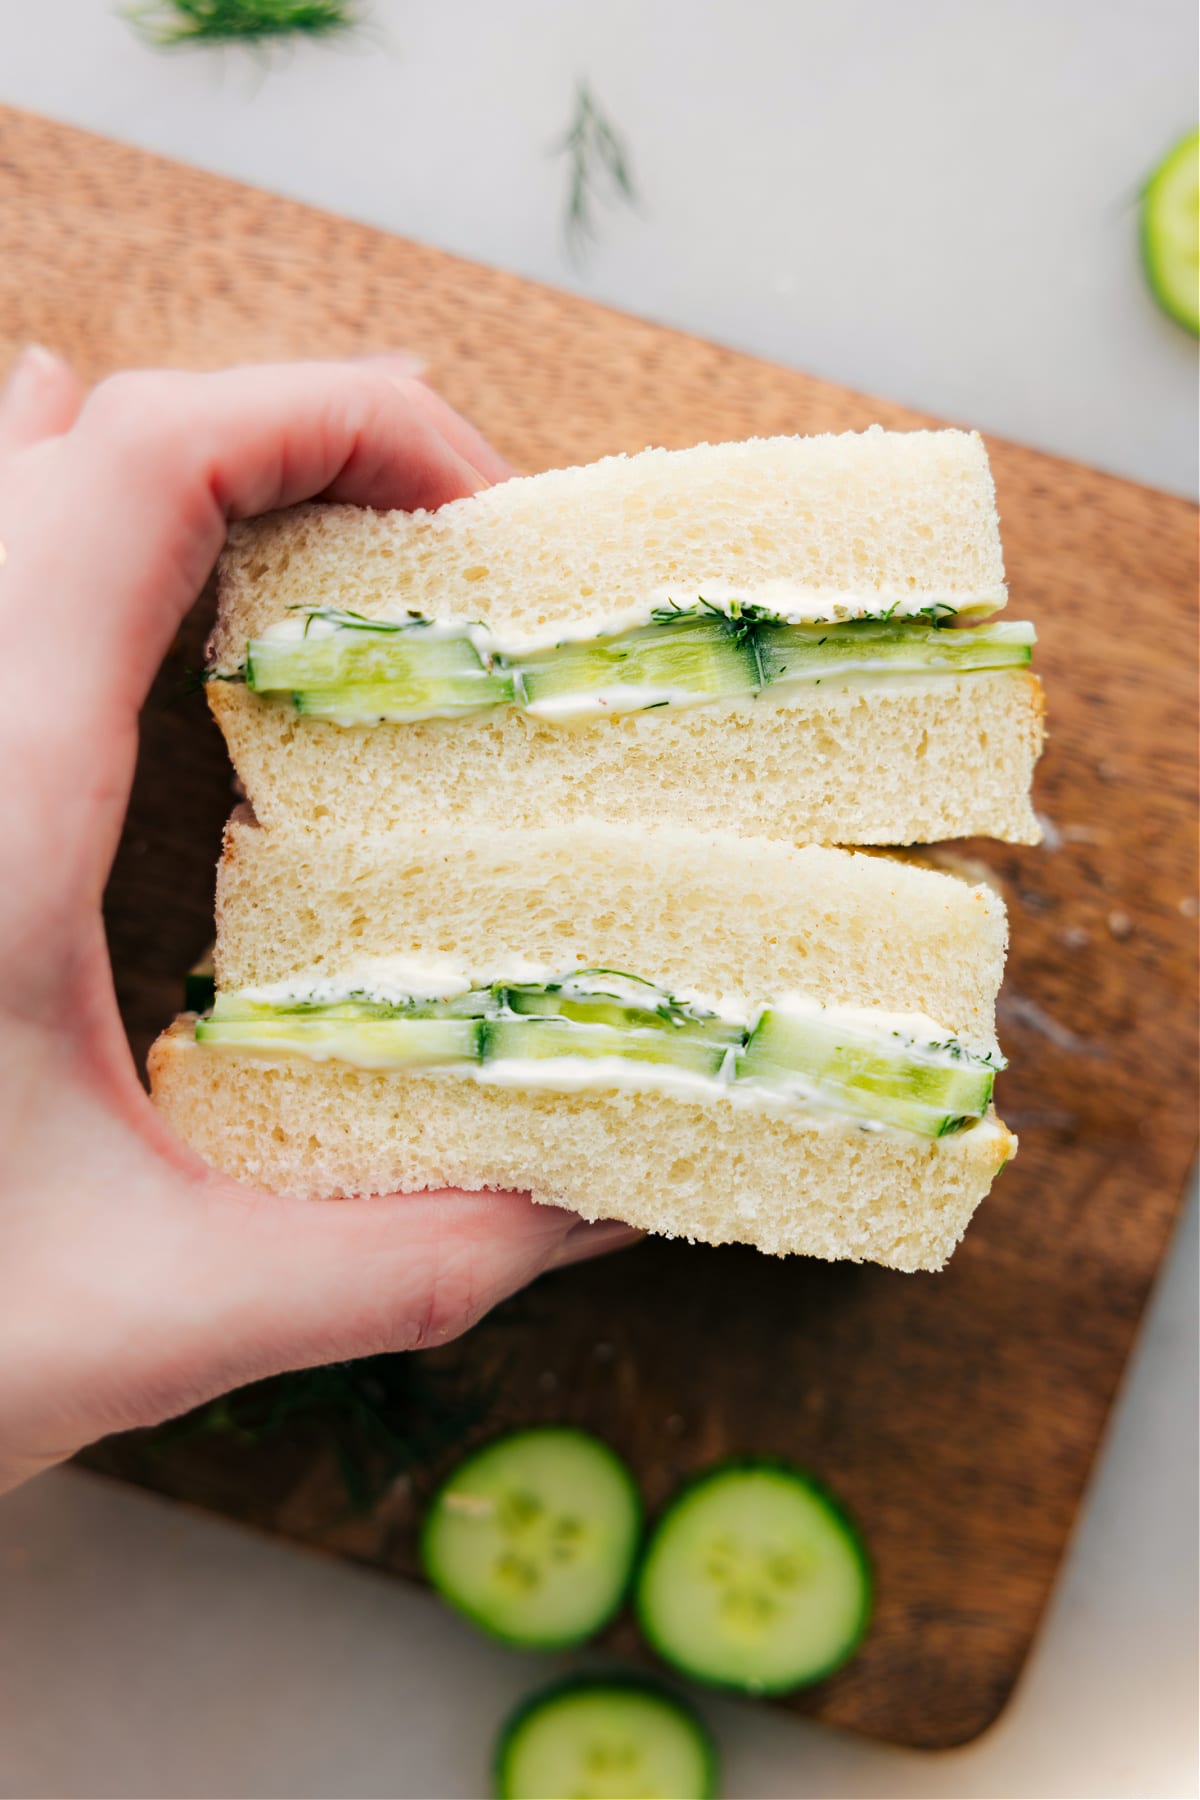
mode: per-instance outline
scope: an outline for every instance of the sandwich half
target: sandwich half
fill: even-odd
[[[537,1200],[670,1235],[919,1270],[941,1268],[1015,1143],[991,1105],[999,1056],[993,1012],[1007,943],[1004,904],[991,890],[909,863],[843,850],[666,827],[652,833],[596,822],[528,829],[445,823],[373,834],[336,830],[283,837],[241,817],[230,823],[219,877],[215,1004],[203,1014],[184,1014],[156,1044],[149,1063],[154,1098],[180,1135],[231,1177],[300,1198],[457,1188],[526,1190]]]
[[[1006,597],[992,480],[980,437],[957,431],[888,433],[877,427],[862,434],[764,440],[635,455],[508,482],[432,513],[378,513],[340,506],[307,506],[235,527],[219,570],[219,616],[210,647],[209,699],[258,818],[267,828],[376,830],[450,820],[466,829],[495,820],[531,829],[583,820],[727,830],[799,843],[904,844],[979,834],[1025,843],[1039,839],[1029,788],[1042,741],[1042,692],[1031,670],[1033,627],[995,619]]]

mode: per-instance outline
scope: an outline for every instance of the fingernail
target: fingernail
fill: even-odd
[[[646,1236],[645,1232],[614,1219],[594,1222],[579,1222],[568,1231],[547,1264],[547,1268],[558,1268],[598,1255],[629,1246]]]
[[[38,343],[31,343],[23,348],[12,367],[6,384],[9,396],[20,398],[27,392],[42,384],[45,378],[56,373],[60,365],[60,359],[50,350]]]
[[[361,353],[349,359],[354,362],[386,368],[394,377],[408,379],[421,379],[429,372],[430,364],[427,358],[415,351],[398,350]]]

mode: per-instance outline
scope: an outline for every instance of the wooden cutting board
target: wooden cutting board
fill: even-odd
[[[1053,737],[1037,783],[1048,839],[1041,849],[957,846],[987,866],[1010,905],[1013,946],[1000,1023],[1011,1062],[1001,1101],[1022,1147],[943,1276],[913,1276],[660,1242],[540,1281],[458,1344],[410,1363],[450,1398],[461,1444],[520,1420],[571,1420],[603,1433],[631,1460],[653,1509],[689,1471],[726,1452],[775,1452],[811,1466],[844,1496],[866,1532],[878,1572],[878,1613],[864,1650],[844,1673],[788,1702],[798,1710],[909,1746],[965,1742],[998,1715],[1037,1628],[1194,1152],[1196,858],[1193,828],[1195,517],[1185,502],[1000,441],[991,441],[1015,615],[1036,620]],[[136,363],[207,367],[250,358],[335,355],[403,345],[426,355],[439,387],[526,471],[659,443],[931,422],[900,408],[30,116],[0,112],[0,358],[32,338],[68,354],[88,379]],[[230,795],[225,756],[199,699],[180,699],[182,669],[199,659],[200,619],[186,632],[147,709],[134,803],[107,906],[119,992],[137,1056],[178,1004],[181,972],[210,937],[213,864]],[[421,1493],[446,1456],[415,1444],[413,1473],[365,1518],[348,1512],[330,1453],[302,1437],[249,1449],[223,1436],[153,1446],[130,1438],[93,1452],[92,1465],[407,1575]],[[634,1633],[623,1624],[611,1641],[633,1653]]]

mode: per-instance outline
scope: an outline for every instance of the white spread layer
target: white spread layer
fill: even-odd
[[[501,981],[517,983],[540,983],[554,978],[543,965],[521,956],[511,955],[491,959],[487,976],[465,969],[452,957],[428,953],[413,957],[397,954],[359,957],[329,973],[319,972],[237,990],[239,997],[253,1003],[279,1007],[303,1003],[334,1004],[351,996],[396,1005],[408,1000],[443,1000],[457,997],[473,988]]]
[[[705,583],[694,596],[662,587],[643,600],[615,610],[586,612],[531,628],[494,631],[483,621],[440,619],[415,628],[424,636],[451,636],[466,631],[480,653],[513,657],[630,632],[652,624],[655,611],[674,605],[687,611],[700,605],[700,595],[709,606],[730,613],[735,604],[762,606],[783,624],[837,623],[889,613],[893,619],[918,618],[932,606],[949,606],[960,620],[979,620],[1005,606],[1005,593],[971,598],[925,590],[902,591],[882,590],[868,594],[802,588],[778,579],[749,588],[724,581]],[[298,610],[265,627],[261,639],[289,642],[327,637],[339,629],[336,623]],[[394,604],[369,615],[383,624],[412,625],[412,616],[398,596]]]
[[[352,997],[397,1005],[408,999],[439,1000],[454,998],[471,990],[505,982],[545,986],[555,982],[579,994],[611,996],[623,1004],[636,1006],[654,1002],[655,988],[632,977],[590,970],[574,973],[519,955],[494,955],[470,970],[451,957],[424,953],[419,956],[365,956],[340,965],[336,971],[288,977],[276,982],[237,989],[238,997],[252,1003],[280,1007],[307,1003],[330,1005]],[[820,1017],[850,1033],[898,1034],[919,1053],[920,1046],[941,1044],[957,1034],[921,1012],[892,1012],[881,1008],[821,1003],[798,991],[785,991],[765,1001],[734,990],[716,994],[687,987],[671,987],[672,998],[738,1026],[751,1026],[768,1002],[775,1011],[801,1017]]]

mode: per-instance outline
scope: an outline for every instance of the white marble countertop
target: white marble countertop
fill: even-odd
[[[150,52],[102,0],[41,0],[5,10],[0,99],[258,183],[979,427],[1188,494],[1196,487],[1195,347],[1146,297],[1135,251],[1135,194],[1148,167],[1195,119],[1195,22],[1191,0],[1013,0],[985,8],[938,0],[655,0],[446,0],[437,8],[374,0],[370,33],[346,48],[304,48],[262,64],[244,55]],[[494,1722],[546,1664],[491,1647],[424,1595],[74,1471],[58,1471],[0,1502],[0,1795],[478,1797]],[[711,1703],[733,1796],[1170,1796],[1196,1793],[1197,1232],[1194,1200],[1162,1280],[1043,1633],[1016,1697],[999,1725],[968,1749],[931,1758],[872,1745],[756,1707]],[[565,127],[578,77],[587,78],[629,143],[642,196],[639,212],[608,211],[590,259],[573,269],[562,250],[563,168],[546,150]]]

